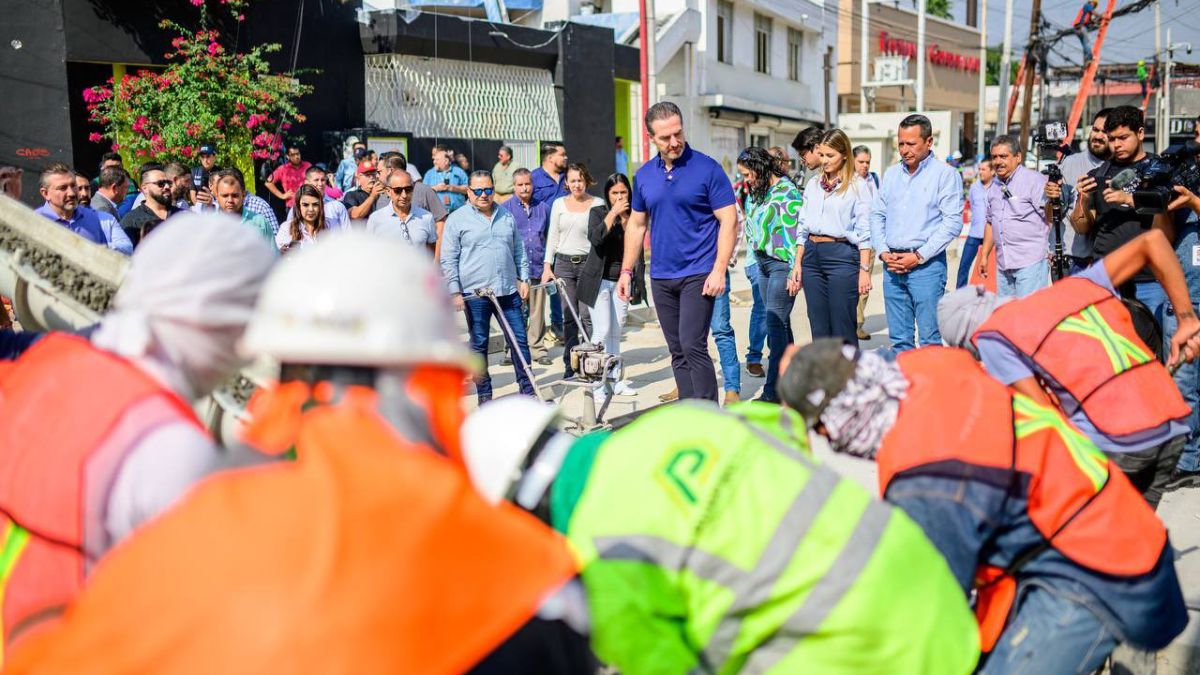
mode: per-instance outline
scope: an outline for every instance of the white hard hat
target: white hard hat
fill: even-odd
[[[316,244],[285,256],[268,277],[240,347],[247,356],[265,355],[286,363],[384,367],[430,365],[444,365],[475,371],[478,358],[467,349],[456,328],[449,299],[441,277],[432,262],[413,247],[356,231],[340,231],[330,233]]]
[[[464,459],[472,480],[479,492],[488,500],[494,503],[502,501],[511,488],[522,476],[521,468],[534,445],[558,419],[558,409],[529,396],[512,395],[485,404],[468,416],[461,429],[461,440]]]

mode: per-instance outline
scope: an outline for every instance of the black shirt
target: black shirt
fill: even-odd
[[[1141,215],[1131,206],[1110,204],[1104,201],[1102,193],[1112,179],[1121,171],[1135,165],[1134,163],[1119,163],[1110,160],[1088,174],[1097,179],[1097,187],[1092,196],[1093,201],[1092,205],[1096,212],[1096,221],[1093,229],[1094,239],[1094,254],[1097,259],[1110,253],[1151,228],[1154,218],[1153,214]],[[1146,270],[1141,270],[1132,281],[1153,281],[1153,275]],[[1148,154],[1142,162],[1155,157]]]
[[[342,199],[342,203],[346,207],[348,211],[362,205],[369,197],[368,193],[360,188],[356,188],[345,193]]]
[[[147,235],[165,219],[160,218],[144,203],[131,211],[122,219],[121,225],[136,248],[142,238]],[[168,207],[168,217],[179,212],[175,207]]]

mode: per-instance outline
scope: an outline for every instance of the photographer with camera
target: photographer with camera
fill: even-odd
[[[216,173],[216,155],[214,146],[205,144],[201,146],[197,154],[200,165],[191,168],[191,183],[187,198],[189,203],[194,205],[199,204],[210,206],[215,205],[215,198],[210,185],[212,174]]]
[[[1138,182],[1137,169],[1155,156],[1144,151],[1144,119],[1141,110],[1132,106],[1119,106],[1112,109],[1105,121],[1104,129],[1112,154],[1110,159],[1080,179],[1076,185],[1079,197],[1071,216],[1071,222],[1077,234],[1092,235],[1094,256],[1102,258],[1151,228],[1161,229],[1173,241],[1169,217],[1164,213],[1153,214],[1135,207],[1134,194],[1129,188]],[[1166,297],[1162,287],[1147,270],[1142,270],[1120,288],[1122,297],[1135,298],[1146,306],[1161,326]]]
[[[1048,200],[1061,198],[1064,206],[1064,215],[1061,225],[1055,232],[1061,232],[1063,253],[1068,257],[1068,274],[1076,274],[1093,263],[1093,237],[1089,234],[1078,234],[1073,224],[1074,208],[1078,198],[1076,186],[1080,179],[1109,160],[1112,156],[1104,126],[1110,110],[1106,108],[1101,110],[1094,116],[1089,133],[1086,151],[1065,156],[1059,165],[1063,177],[1061,182],[1047,181],[1045,193]],[[1053,248],[1055,235],[1052,231],[1050,244]]]

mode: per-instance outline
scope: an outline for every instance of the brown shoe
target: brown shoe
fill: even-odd
[[[735,391],[726,391],[724,397],[723,406],[728,406],[732,404],[736,403],[740,401],[740,397],[739,392]]]
[[[676,388],[669,392],[659,396],[659,400],[664,403],[671,402],[678,400],[679,396],[678,389]]]
[[[859,340],[867,340],[871,339],[871,335],[865,331],[860,327],[857,331],[857,336]]]
[[[765,377],[765,371],[761,363],[747,363],[746,368],[747,372],[752,376],[757,377]]]

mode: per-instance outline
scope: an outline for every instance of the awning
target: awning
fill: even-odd
[[[365,58],[366,80],[366,121],[385,129],[428,138],[472,138],[516,141],[557,140],[563,138],[551,72],[546,69],[397,54],[367,54]]]

